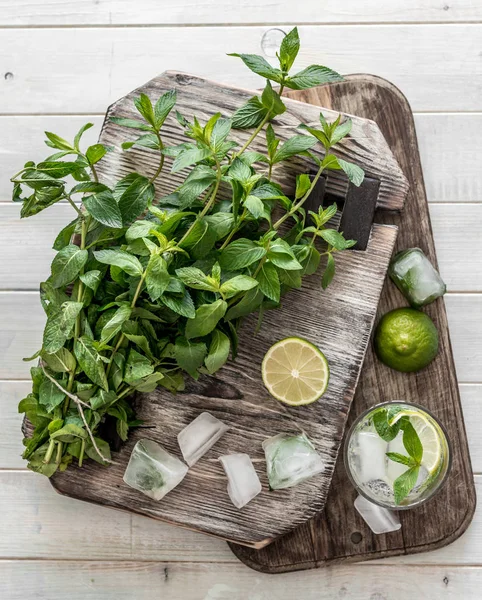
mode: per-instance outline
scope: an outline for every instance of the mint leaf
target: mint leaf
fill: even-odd
[[[264,262],[256,278],[259,283],[259,288],[263,294],[275,302],[279,302],[280,298],[280,282],[276,267],[271,263]]]
[[[195,267],[185,267],[176,270],[176,274],[183,283],[189,287],[196,289],[210,291],[218,291],[219,287],[217,283],[213,278],[208,276],[201,270]]]
[[[289,139],[278,148],[272,160],[273,164],[286,160],[311,148],[316,144],[316,139],[314,139],[310,136],[302,135],[296,135]]]
[[[394,492],[395,502],[398,506],[408,495],[415,486],[417,481],[420,468],[419,466],[415,466],[410,468],[397,478],[394,482]]]
[[[420,464],[423,456],[423,446],[419,437],[415,429],[409,420],[402,425],[403,429],[403,443],[406,450],[409,455],[413,458],[416,463]]]
[[[265,208],[263,203],[259,197],[253,195],[249,195],[245,200],[243,204],[244,206],[254,218],[258,219],[258,218],[262,217],[265,212]]]
[[[147,131],[152,131],[152,127],[140,121],[128,118],[110,117],[110,121],[116,124],[124,127],[142,130]]]
[[[309,88],[328,83],[343,81],[343,77],[336,72],[324,66],[318,65],[312,65],[285,80],[285,86],[291,89],[300,90]]]
[[[122,216],[122,221],[124,225],[128,225],[143,213],[154,198],[155,193],[155,189],[152,183],[146,177],[134,174],[133,178],[124,182],[128,184],[118,199],[118,207]]]
[[[265,249],[257,245],[252,241],[247,239],[241,238],[228,245],[220,254],[219,261],[222,268],[228,270],[236,270],[244,268],[260,260],[266,253]]]
[[[373,423],[378,434],[384,441],[389,442],[393,440],[399,433],[401,424],[401,420],[398,420],[394,425],[390,426],[388,422],[388,416],[386,408],[381,408],[373,414]]]
[[[209,148],[202,148],[193,147],[184,150],[178,154],[174,161],[171,169],[171,173],[176,173],[184,169],[205,159],[212,154],[212,150]]]
[[[96,260],[104,264],[117,266],[130,275],[136,277],[142,276],[143,270],[142,265],[136,257],[122,250],[104,249],[105,250],[94,251],[94,256]]]
[[[228,358],[230,349],[230,341],[227,335],[216,328],[213,332],[208,354],[205,359],[205,365],[209,373],[212,374],[221,368],[226,362]]]
[[[270,111],[270,116],[276,116],[281,114],[286,111],[286,107],[282,101],[278,93],[274,91],[269,80],[268,80],[262,94],[261,99],[262,105]]]
[[[60,307],[53,309],[48,315],[43,335],[43,350],[47,353],[51,354],[55,353],[61,349],[71,334],[78,315],[83,307],[82,303],[68,301],[63,303]]]
[[[110,190],[106,190],[94,195],[84,198],[83,203],[90,214],[98,221],[107,227],[116,228],[122,228],[123,224],[122,216],[119,207]]]
[[[156,121],[153,109],[152,104],[148,96],[142,93],[138,98],[134,98],[134,103],[137,109],[147,122],[154,127],[156,126]]]
[[[91,381],[105,390],[108,391],[108,385],[105,373],[104,364],[101,356],[94,345],[94,341],[84,335],[74,343],[74,354],[80,366],[87,376]]]
[[[106,147],[101,144],[96,144],[89,147],[86,151],[85,155],[90,165],[93,165],[100,161],[105,155],[107,151]]]
[[[297,27],[294,27],[283,39],[280,48],[279,57],[281,69],[288,72],[291,68],[298,54],[300,46],[300,42]]]
[[[251,98],[248,102],[235,111],[232,118],[232,127],[235,129],[246,129],[255,127],[259,125],[267,115],[268,110],[262,103],[257,96]]]
[[[40,386],[39,395],[39,403],[44,406],[47,412],[51,412],[55,408],[61,404],[64,400],[66,396],[53,382],[48,379],[45,379]]]
[[[44,351],[40,355],[44,361],[52,371],[60,373],[65,372],[73,372],[76,367],[76,362],[74,357],[67,348],[62,347],[54,353],[48,353]]]
[[[165,120],[174,106],[176,102],[176,90],[169,90],[160,97],[156,103],[154,109],[154,124],[156,129],[159,130],[163,125]]]
[[[170,278],[167,268],[167,264],[163,257],[157,254],[152,254],[149,260],[146,273],[146,284],[147,290],[152,301],[157,300],[164,292],[167,288]]]
[[[258,282],[253,278],[249,276],[245,275],[239,275],[228,280],[221,285],[220,291],[224,298],[228,299],[243,291],[247,291],[257,286]]]
[[[327,256],[327,263],[322,277],[321,284],[323,290],[327,289],[333,279],[335,272],[335,262],[333,257],[330,252]]]
[[[185,335],[187,339],[202,337],[210,333],[216,326],[221,318],[225,315],[227,308],[227,303],[223,300],[219,299],[211,304],[202,304],[195,312],[195,316],[193,319],[189,319],[186,324]]]
[[[178,337],[175,342],[174,349],[174,356],[179,366],[196,379],[198,375],[197,369],[203,364],[207,351],[206,345],[201,342],[192,342],[183,337]]]
[[[365,174],[363,169],[352,163],[343,160],[338,157],[338,164],[347,176],[350,182],[356,186],[360,186],[364,179]]]
[[[105,344],[111,340],[121,329],[123,323],[130,318],[131,313],[132,309],[129,303],[123,302],[102,329],[100,341]]]
[[[264,58],[258,55],[250,54],[245,54],[231,53],[227,55],[229,56],[239,57],[250,70],[263,77],[274,81],[278,83],[281,83],[283,76],[280,70],[271,66]]]
[[[132,348],[131,348],[127,359],[125,367],[124,380],[129,384],[135,383],[138,380],[151,374],[154,372],[154,367],[149,359]]]
[[[407,456],[394,452],[387,452],[386,455],[392,461],[412,467],[417,466],[417,463],[411,457]]]
[[[76,278],[87,261],[88,257],[88,251],[84,249],[80,249],[78,245],[70,244],[60,250],[56,255],[51,265],[51,283],[54,288],[62,287],[70,283]]]
[[[240,318],[255,312],[262,303],[264,296],[257,286],[246,293],[237,304],[233,305],[228,311],[225,316],[225,321],[228,321]]]

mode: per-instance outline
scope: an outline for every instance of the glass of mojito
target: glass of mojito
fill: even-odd
[[[415,404],[402,401],[393,401],[377,405],[369,409],[359,416],[350,428],[345,440],[344,459],[346,469],[350,479],[360,494],[370,501],[385,508],[400,510],[418,506],[434,496],[445,482],[451,467],[451,450],[444,427],[427,409]]]

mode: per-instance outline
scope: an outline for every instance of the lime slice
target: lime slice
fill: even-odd
[[[416,431],[421,441],[423,448],[422,464],[430,474],[434,472],[438,469],[442,458],[442,448],[440,440],[440,436],[434,424],[423,414],[417,411],[408,409],[397,412],[392,419],[388,420],[391,426],[404,416],[409,417],[410,422]]]
[[[308,341],[301,338],[293,337],[283,339],[272,346],[265,355],[262,365],[262,375],[264,384],[272,396],[283,403],[293,406],[307,405],[316,401],[323,395],[327,387],[330,373],[327,359],[319,349]]]

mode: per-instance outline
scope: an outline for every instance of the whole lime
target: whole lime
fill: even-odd
[[[378,357],[384,364],[398,371],[405,372],[415,372],[424,368],[437,356],[439,341],[438,331],[432,320],[425,313],[409,308],[399,308],[391,311],[384,315],[377,326],[374,339],[375,350]]]

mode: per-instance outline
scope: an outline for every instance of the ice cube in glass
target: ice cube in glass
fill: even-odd
[[[272,490],[288,488],[296,485],[323,471],[324,463],[311,442],[306,435],[303,433],[298,435],[280,434],[265,440],[262,445],[266,456],[267,472],[270,486]]]
[[[243,507],[261,492],[262,488],[261,484],[250,457],[246,454],[241,453],[221,456],[219,459],[222,464],[228,478],[228,483],[227,490],[232,503],[239,509]]]
[[[386,473],[387,460],[386,455],[388,444],[375,432],[367,431],[363,431],[357,434],[356,442],[357,446],[357,458],[359,462],[359,475],[360,483],[367,483],[370,481],[381,480],[385,479]]]
[[[141,439],[136,444],[133,450],[123,478],[125,483],[155,500],[160,500],[180,483],[186,475],[188,468],[183,462],[165,450],[162,446],[148,439]]]
[[[375,504],[371,502],[364,497],[360,495],[355,500],[354,505],[356,509],[373,533],[378,534],[383,534],[399,530],[402,527],[397,513]]]
[[[207,412],[203,412],[178,434],[178,443],[185,461],[191,467],[212,447],[229,428],[226,424]]]
[[[432,302],[437,298],[444,295],[446,291],[446,286],[439,274],[420,248],[410,248],[395,255],[389,267],[389,274],[392,280],[407,299],[413,308],[417,308],[421,307]]]

